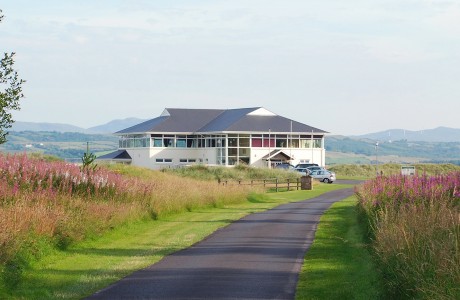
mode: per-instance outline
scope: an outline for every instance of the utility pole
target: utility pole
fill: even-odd
[[[378,150],[379,142],[377,141],[375,145],[376,155],[376,174],[377,178],[379,176],[378,167]]]
[[[268,139],[269,147],[268,162],[268,167],[270,170],[271,166],[271,161],[270,157],[271,153],[271,128],[269,128],[269,141]]]

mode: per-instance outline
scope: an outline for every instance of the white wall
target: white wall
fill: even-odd
[[[127,151],[132,159],[132,164],[152,169],[157,169],[181,166],[179,165],[194,164],[192,163],[180,163],[180,159],[196,159],[196,164],[200,163],[200,158],[203,164],[208,164],[213,165],[217,164],[217,148],[128,148]],[[283,152],[294,157],[294,159],[291,164],[296,165],[302,160],[307,160],[312,163],[316,163],[321,166],[325,166],[325,150],[321,148],[301,148],[303,149],[295,148],[291,149],[283,148]],[[257,167],[267,167],[267,162],[262,158],[268,154],[269,152],[275,150],[272,148],[251,148],[251,165]],[[156,158],[167,159],[172,159],[172,163],[157,163]]]
[[[302,160],[309,160],[310,163],[315,163],[321,166],[325,166],[325,153],[324,149],[318,148],[301,148],[303,149],[295,148],[291,149],[287,148],[283,148],[282,151],[286,154],[295,157],[291,164],[296,165]],[[267,163],[263,157],[267,156],[269,152],[275,150],[272,148],[251,148],[251,164],[256,167],[266,167]]]
[[[216,164],[216,149],[212,148],[128,148],[126,150],[132,158],[132,164],[138,166],[154,169],[159,169],[171,167],[176,167],[181,165],[194,164],[192,163],[181,163],[179,159],[195,159],[197,164],[200,163],[200,158],[204,164]],[[156,162],[156,159],[172,159],[172,163],[160,163]]]

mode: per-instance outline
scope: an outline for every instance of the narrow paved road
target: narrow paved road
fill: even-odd
[[[344,189],[326,193],[316,198],[305,201],[282,205],[267,211],[250,215],[214,233],[206,239],[190,248],[178,252],[145,269],[136,272],[103,290],[99,291],[87,299],[294,299],[297,280],[306,250],[312,244],[319,219],[325,210],[333,203],[353,194],[353,189]]]

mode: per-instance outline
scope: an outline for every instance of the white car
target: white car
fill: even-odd
[[[331,183],[335,181],[336,179],[335,173],[324,169],[320,169],[322,170],[315,170],[311,171],[308,175],[320,181],[327,183]]]

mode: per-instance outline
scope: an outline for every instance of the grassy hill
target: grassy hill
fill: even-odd
[[[354,138],[365,139],[369,139],[382,141],[397,140],[417,141],[434,142],[460,142],[460,129],[444,127],[436,127],[438,128],[424,130],[414,131],[407,130],[403,129],[391,129],[379,132],[373,133],[357,136]]]
[[[96,134],[87,134],[75,132],[24,131],[18,132],[11,131],[7,137],[9,141],[4,144],[0,145],[0,151],[5,152],[36,152],[56,156],[63,159],[79,159],[86,150],[88,141],[92,153],[104,152],[116,149],[118,146],[118,138],[112,135]]]
[[[342,136],[327,136],[325,141],[326,155],[326,161],[328,165],[348,163],[374,163],[378,160],[380,162],[412,163],[416,162],[437,163],[449,163],[460,164],[460,142],[429,142],[421,141],[417,142],[405,140],[389,141],[379,141],[377,150],[376,148],[376,140],[369,139],[353,138]]]
[[[328,166],[340,164],[375,164],[377,160],[381,163],[447,163],[460,164],[460,142],[426,142],[422,141],[416,142],[406,140],[388,141],[380,141],[376,152],[376,141],[371,139],[354,138],[342,136],[327,136],[325,141],[326,155],[326,162]],[[11,131],[8,136],[8,142],[0,146],[0,151],[7,152],[38,152],[59,157],[65,159],[80,158],[86,150],[86,142],[90,143],[90,150],[94,153],[105,153],[118,148],[118,138],[110,134],[90,134],[75,132],[37,131]]]

